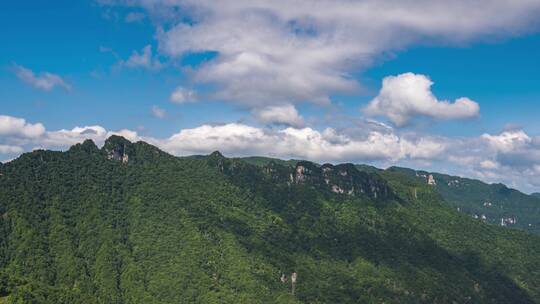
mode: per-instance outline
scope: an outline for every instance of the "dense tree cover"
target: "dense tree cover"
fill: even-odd
[[[435,190],[443,197],[444,201],[460,211],[485,222],[496,225],[525,230],[536,234],[540,234],[540,197],[534,195],[527,195],[514,189],[511,189],[502,184],[487,184],[478,180],[471,179],[437,173],[430,173],[422,171],[416,171],[404,168],[392,167],[387,170],[398,171],[419,181],[425,181],[425,175],[432,174],[436,183],[434,186]]]
[[[397,171],[419,182],[427,183],[427,176],[431,174],[437,183],[433,187],[450,206],[479,220],[491,224],[528,231],[540,235],[540,193],[525,194],[517,190],[508,188],[502,184],[488,184],[478,180],[437,173],[431,173],[424,171],[417,171],[407,168],[393,167],[383,170],[372,166],[357,164],[356,168],[361,171],[373,173],[381,173],[385,171]],[[247,157],[240,159],[252,164],[263,166],[271,162],[294,166],[299,161],[293,160],[286,161],[264,157]]]
[[[457,212],[446,204],[432,188],[398,171],[363,172],[351,165],[321,166],[306,162],[254,164],[238,159],[227,159],[217,152],[205,157],[176,158],[142,142],[133,144],[115,135],[100,150],[90,141],[75,145],[68,152],[34,151],[0,167],[0,303],[384,303],[540,303],[540,238],[523,232],[487,225]],[[298,272],[295,295],[291,294],[291,272]],[[280,279],[283,274],[288,278],[284,284]]]
[[[296,160],[292,159],[288,160],[283,160],[275,158],[264,157],[256,156],[250,156],[252,157],[248,157],[236,158],[236,160],[240,160],[249,164],[250,164],[262,167],[267,165],[271,162],[281,165],[288,166],[286,165],[294,166],[301,160]]]

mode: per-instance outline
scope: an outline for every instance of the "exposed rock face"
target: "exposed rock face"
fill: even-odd
[[[214,151],[208,156],[208,160],[209,164],[216,167],[222,172],[225,174],[229,175],[233,174],[235,170],[236,164],[223,156],[219,151]]]
[[[436,185],[436,182],[432,174],[429,174],[427,180],[428,185]]]
[[[357,170],[353,164],[343,164],[337,165],[325,164],[320,167],[315,166],[312,162],[299,162],[294,170],[293,181],[298,184],[311,184],[317,186],[326,188],[335,193],[350,195],[359,195],[364,194],[372,198],[386,198],[390,195],[390,191],[386,182],[375,174],[371,174]]]
[[[126,148],[124,147],[117,147],[119,148],[112,149],[107,151],[107,158],[113,160],[121,161],[123,163],[127,163],[129,160],[129,156],[130,155],[126,154]]]
[[[387,198],[391,195],[391,191],[385,180],[376,174],[360,171],[352,164],[342,164],[338,165],[326,164],[320,166],[314,163],[307,161],[301,161],[297,163],[295,167],[282,165],[272,162],[265,166],[259,169],[257,174],[253,174],[255,167],[240,161],[223,157],[220,153],[216,151],[208,156],[208,163],[217,168],[223,173],[235,179],[240,179],[246,182],[253,182],[258,179],[260,182],[269,181],[276,183],[282,183],[290,186],[295,185],[305,185],[325,189],[336,194],[356,196],[365,195],[374,199],[383,198]]]
[[[127,164],[129,161],[129,155],[133,153],[134,148],[132,143],[126,139],[122,137],[118,136],[110,136],[106,141],[103,149],[106,153],[108,159],[122,162],[123,164]]]

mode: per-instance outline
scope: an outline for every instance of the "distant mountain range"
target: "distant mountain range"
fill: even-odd
[[[428,182],[430,176],[432,176],[435,190],[444,198],[444,201],[454,207],[459,211],[468,214],[474,218],[491,224],[520,229],[540,234],[540,196],[528,195],[514,189],[511,189],[502,184],[488,184],[478,180],[465,178],[437,173],[433,173],[402,168],[392,167],[387,170],[400,171],[420,181]]]
[[[358,170],[383,175],[387,172],[399,172],[419,182],[428,184],[431,175],[431,186],[443,197],[444,201],[457,210],[486,223],[528,231],[540,235],[540,193],[535,193],[528,195],[514,189],[507,188],[504,184],[488,184],[478,180],[432,172],[420,171],[398,167],[391,167],[386,170],[367,165],[355,165]],[[272,158],[258,157],[239,158],[249,163],[262,166],[272,162],[287,165],[295,165],[299,160],[291,160],[285,161]]]
[[[488,185],[478,181],[395,167],[383,170],[363,165],[344,164],[334,165],[295,160],[287,161],[260,157],[226,158],[217,151],[207,156],[174,157],[144,142],[133,143],[114,135],[100,149],[90,140],[62,152],[37,150],[0,166],[0,303],[400,303],[540,303],[540,236],[510,227],[537,232],[537,226],[519,225],[534,221],[538,199],[500,185]],[[507,227],[500,227],[497,217],[502,217]],[[515,223],[509,223],[506,218],[516,218]]]

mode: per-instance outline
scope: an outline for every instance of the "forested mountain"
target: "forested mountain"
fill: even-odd
[[[465,178],[438,173],[433,173],[398,167],[391,167],[385,170],[371,166],[356,164],[356,168],[361,171],[382,174],[386,171],[399,172],[420,183],[431,184],[434,190],[440,194],[445,202],[459,211],[468,214],[473,218],[487,223],[505,227],[519,229],[540,235],[540,193],[535,193],[528,195],[514,189],[509,188],[502,184],[488,184],[478,180]],[[294,160],[285,161],[271,158],[259,157],[239,158],[251,164],[262,166],[274,161],[283,164],[295,165],[298,161]]]
[[[540,303],[540,237],[525,232],[489,225],[457,211],[447,203],[433,186],[400,170],[361,170],[353,164],[319,165],[304,161],[281,162],[277,161],[250,163],[241,159],[229,159],[216,152],[204,157],[173,157],[144,142],[131,143],[122,137],[112,136],[100,150],[91,140],[77,145],[65,152],[34,151],[0,166],[0,303],[369,303]],[[298,274],[292,293],[292,273]]]
[[[431,179],[431,184],[439,194],[443,197],[445,201],[458,210],[467,214],[474,218],[488,223],[506,227],[515,228],[525,230],[533,233],[540,234],[540,197],[533,195],[528,195],[513,189],[511,189],[502,184],[488,184],[477,180],[442,174],[419,171],[403,168],[393,167],[388,169],[390,171],[398,171],[417,179],[418,181],[428,183]]]

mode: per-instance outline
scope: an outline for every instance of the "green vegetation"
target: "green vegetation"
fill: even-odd
[[[308,162],[283,163],[275,161],[253,164],[240,159],[229,159],[216,152],[206,157],[173,157],[144,142],[132,143],[113,135],[100,150],[90,141],[76,145],[66,152],[38,151],[26,154],[0,167],[0,303],[384,303],[540,303],[540,238],[524,232],[488,225],[460,213],[445,203],[433,188],[399,171],[363,171],[350,164],[321,166]],[[291,295],[291,272],[298,272],[296,292]],[[288,280],[281,283],[282,273]]]
[[[283,160],[275,158],[264,157],[256,156],[251,156],[253,157],[248,157],[236,158],[236,160],[240,160],[250,164],[262,167],[267,165],[271,162],[285,166],[296,166],[296,164],[300,161],[292,159],[288,160]]]
[[[417,181],[426,183],[426,176],[431,174],[437,184],[433,186],[436,190],[450,206],[473,217],[491,224],[524,230],[540,235],[540,197],[534,195],[527,195],[514,189],[511,189],[502,184],[487,184],[478,180],[464,178],[437,173],[430,173],[423,171],[416,171],[404,168],[393,167],[388,169],[390,171],[397,171],[417,180]]]

